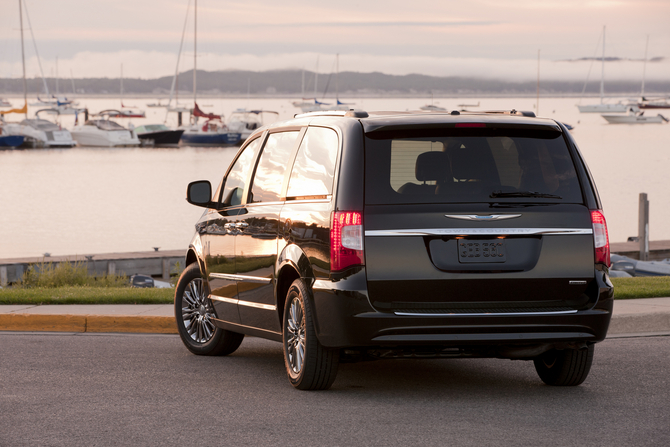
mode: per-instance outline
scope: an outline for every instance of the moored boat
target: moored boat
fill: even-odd
[[[149,124],[140,126],[134,128],[134,130],[137,136],[144,145],[163,146],[178,145],[181,137],[184,132],[184,129],[173,129],[163,124]]]
[[[601,116],[611,124],[661,124],[669,121],[667,118],[660,114],[653,116],[644,115],[644,111],[640,111],[637,107],[629,107],[628,114],[602,114]]]
[[[241,141],[246,140],[251,134],[255,130],[267,124],[271,124],[279,119],[279,113],[274,111],[260,110],[253,110],[239,109],[231,113],[227,121],[227,127],[232,132],[236,132],[241,134]]]
[[[93,120],[88,120],[82,125],[75,126],[70,132],[80,146],[112,147],[127,146],[140,146],[140,141],[133,130],[128,129],[109,119],[95,119]]]
[[[5,124],[5,132],[9,134],[23,136],[25,140],[29,141],[33,147],[72,147],[76,145],[76,141],[74,141],[70,132],[54,122],[41,118],[39,113],[54,113],[58,114],[58,110],[48,109],[43,109],[36,112],[34,119],[25,119],[18,123]]]

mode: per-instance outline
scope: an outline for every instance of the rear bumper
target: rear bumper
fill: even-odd
[[[598,281],[600,288],[599,298],[590,309],[567,313],[561,312],[498,314],[451,314],[401,315],[397,313],[376,311],[369,303],[365,289],[364,272],[360,272],[346,280],[329,284],[333,288],[328,289],[326,280],[313,285],[313,293],[317,336],[323,345],[333,347],[398,347],[436,345],[457,347],[484,346],[510,346],[555,345],[577,343],[592,343],[602,341],[606,336],[612,313],[612,287],[603,271]]]

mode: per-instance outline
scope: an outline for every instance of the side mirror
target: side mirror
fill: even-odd
[[[186,200],[191,204],[202,207],[211,207],[212,203],[211,198],[212,192],[211,183],[206,180],[190,182],[187,188],[187,193]]]

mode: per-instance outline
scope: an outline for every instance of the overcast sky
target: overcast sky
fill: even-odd
[[[606,79],[641,79],[646,40],[649,35],[648,58],[665,57],[664,61],[646,64],[646,80],[670,80],[670,0],[340,0],[336,1],[198,0],[198,68],[208,70],[243,69],[259,71],[292,68],[315,70],[325,74],[334,70],[335,54],[340,53],[340,71],[381,72],[392,74],[418,73],[432,75],[528,80],[537,77],[537,56],[540,49],[542,79],[585,80],[590,69],[590,79],[600,79],[600,63],[572,62],[568,60],[602,55],[602,27],[606,26],[606,56],[637,60],[606,63]],[[118,77],[122,63],[125,77],[151,78],[173,74],[189,0],[57,0],[25,0],[45,76],[55,76],[57,57],[59,77]],[[21,77],[18,0],[2,0],[0,19],[0,77]],[[193,68],[193,5],[191,1],[180,71]],[[24,30],[28,77],[39,76],[39,70],[27,19],[24,13]]]

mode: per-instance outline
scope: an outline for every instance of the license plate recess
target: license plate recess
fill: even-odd
[[[483,240],[479,239],[475,240],[461,239],[458,242],[458,258],[460,263],[502,263],[506,262],[506,245],[504,240],[500,239]]]

